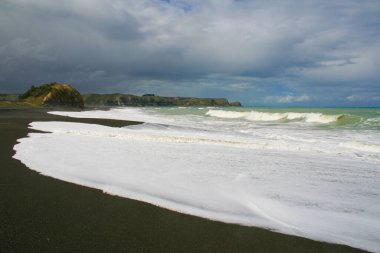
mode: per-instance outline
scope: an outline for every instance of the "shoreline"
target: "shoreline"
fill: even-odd
[[[98,190],[77,185],[41,175],[29,169],[19,161],[12,158],[14,153],[13,148],[17,139],[24,137],[33,130],[28,129],[28,124],[33,121],[62,121],[79,122],[117,127],[139,123],[119,120],[72,118],[47,114],[53,108],[0,108],[0,134],[2,142],[0,156],[2,163],[0,171],[0,196],[2,203],[0,210],[0,251],[11,252],[36,251],[98,251],[121,252],[125,251],[136,252],[297,252],[366,252],[347,246],[325,243],[299,237],[282,234],[263,229],[213,221],[168,210],[138,201],[105,194]]]

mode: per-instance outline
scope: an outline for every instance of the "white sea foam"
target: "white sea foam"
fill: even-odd
[[[320,113],[297,113],[293,112],[279,113],[275,113],[255,111],[243,112],[231,111],[221,110],[217,110],[209,110],[206,114],[210,116],[222,118],[243,118],[252,121],[268,121],[291,120],[301,120],[305,122],[312,123],[324,123],[322,124],[336,122],[343,115],[328,115]]]
[[[244,112],[229,111],[221,110],[209,110],[206,114],[214,117],[227,118],[241,118],[245,117],[250,113]]]
[[[67,181],[100,189],[108,193],[136,199],[174,210],[220,221],[266,227],[282,232],[330,242],[341,243],[377,252],[380,244],[380,207],[379,156],[372,155],[380,145],[379,133],[372,131],[364,134],[348,130],[330,131],[325,129],[309,130],[302,126],[283,124],[262,127],[253,121],[245,121],[203,116],[196,107],[190,114],[180,115],[166,114],[164,109],[128,109],[106,111],[74,112],[53,112],[57,114],[80,117],[105,118],[145,121],[145,124],[116,128],[97,125],[61,122],[32,122],[31,128],[50,133],[31,133],[28,138],[23,138],[14,148],[16,152],[15,157],[32,169],[47,175]],[[211,109],[205,109],[204,114]]]
[[[341,148],[342,147],[351,148],[356,150],[368,152],[375,153],[380,153],[380,146],[368,144],[369,143],[363,143],[355,141],[352,141],[348,142],[340,143]]]
[[[376,117],[374,118],[370,118],[366,120],[363,122],[362,123],[362,124],[371,126],[375,126],[380,127],[380,117]]]

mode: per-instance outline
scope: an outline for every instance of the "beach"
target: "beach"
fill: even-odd
[[[99,190],[81,186],[44,176],[29,169],[19,161],[12,158],[14,153],[13,148],[17,139],[24,137],[33,130],[28,129],[28,123],[35,121],[61,121],[78,122],[118,127],[136,123],[117,120],[71,118],[48,114],[49,109],[0,109],[1,146],[0,197],[2,202],[0,212],[0,252],[49,252],[56,251],[65,252],[69,251],[80,252],[362,252],[347,246],[326,243],[278,233],[260,228],[218,222],[179,213],[138,201],[106,194]]]

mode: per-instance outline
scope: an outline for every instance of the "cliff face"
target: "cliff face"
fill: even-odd
[[[26,103],[33,105],[40,105],[72,107],[83,108],[84,104],[83,99],[79,91],[67,84],[51,83],[49,84],[45,84],[39,87],[35,87],[33,86],[27,91],[24,94],[20,95],[20,100]]]
[[[223,98],[202,98],[180,97],[168,97],[154,96],[153,94],[149,94],[141,96],[138,96],[126,94],[84,94],[83,98],[85,105],[90,106],[231,106],[227,99]],[[236,103],[233,105],[238,106]]]
[[[17,102],[27,106],[41,106],[45,105],[50,106],[58,106],[83,108],[84,105],[89,106],[241,106],[240,102],[234,102],[230,103],[226,98],[204,98],[182,97],[168,97],[156,96],[153,94],[146,94],[142,96],[138,96],[127,94],[87,94],[81,95],[79,91],[67,84],[53,83],[45,84],[38,87],[33,86],[20,96]]]

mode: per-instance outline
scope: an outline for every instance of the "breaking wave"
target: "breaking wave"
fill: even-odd
[[[380,126],[380,117],[376,117],[374,118],[370,118],[366,120],[363,123],[362,121],[362,125],[369,127],[375,128],[379,128]]]
[[[295,112],[275,113],[255,111],[243,112],[230,111],[220,110],[216,110],[210,109],[206,114],[206,115],[219,118],[238,119],[236,118],[245,119],[251,121],[300,121],[310,123],[318,123],[325,124],[337,122],[342,119],[347,115],[339,114],[341,115],[330,115],[319,113],[301,113]]]

